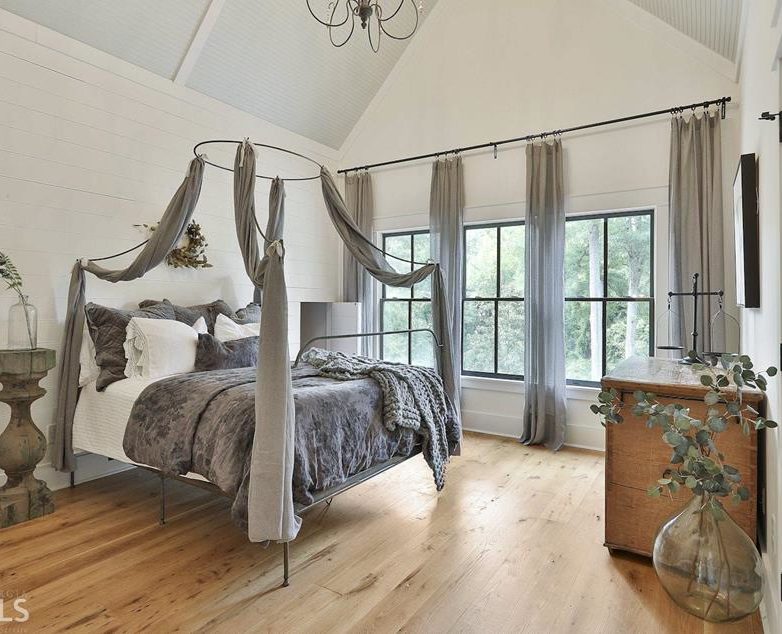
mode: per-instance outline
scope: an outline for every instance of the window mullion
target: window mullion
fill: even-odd
[[[600,348],[602,357],[600,361],[600,366],[603,372],[604,377],[608,371],[608,302],[604,299],[608,297],[608,216],[603,217],[603,310],[603,314],[601,319],[602,325],[601,331],[603,340]]]
[[[498,356],[499,341],[499,300],[501,293],[501,281],[500,277],[501,273],[501,228],[497,225],[496,232],[496,249],[497,253],[496,262],[496,282],[494,310],[494,373],[498,375],[499,371]]]

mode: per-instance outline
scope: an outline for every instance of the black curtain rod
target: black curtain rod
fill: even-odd
[[[699,107],[707,108],[713,105],[721,105],[721,117],[725,119],[726,104],[731,101],[731,96],[720,98],[681,106],[677,106],[650,112],[565,128],[498,141],[493,141],[485,143],[393,160],[338,170],[339,174],[369,169],[438,157],[449,154],[459,154],[464,152],[490,148],[494,148],[496,157],[496,148],[502,145],[530,141],[538,138],[543,139],[548,136],[552,136],[625,122],[667,114],[676,114],[688,109],[694,110]]]

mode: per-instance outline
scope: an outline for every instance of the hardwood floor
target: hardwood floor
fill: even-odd
[[[168,484],[169,522],[164,528],[157,525],[158,478],[137,469],[57,493],[56,514],[0,532],[0,596],[25,595],[31,621],[13,628],[20,632],[77,631],[340,632],[624,632],[763,632],[758,615],[725,627],[706,624],[680,611],[660,588],[650,562],[629,556],[610,556],[603,546],[603,454],[567,449],[557,454],[500,439],[469,434],[463,455],[451,462],[447,487],[438,496],[422,458],[416,458],[336,498],[331,507],[305,515],[302,533],[292,546],[292,586],[281,589],[281,547],[251,545],[228,518],[229,501],[177,482]]]

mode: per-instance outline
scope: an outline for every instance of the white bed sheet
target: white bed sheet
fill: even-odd
[[[100,455],[130,464],[142,466],[128,458],[123,448],[123,441],[126,427],[135,401],[145,388],[159,379],[136,378],[129,378],[112,383],[102,392],[97,391],[95,382],[89,383],[81,389],[74,417],[73,430],[73,445],[76,452],[82,451]],[[206,480],[202,476],[189,472],[185,477],[200,480]]]

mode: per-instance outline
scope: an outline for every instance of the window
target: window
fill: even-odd
[[[654,280],[653,275],[653,215],[651,211],[606,214],[569,218],[566,225],[565,284],[565,317],[566,375],[570,383],[591,385],[597,383],[604,374],[628,355],[653,355]]]
[[[383,286],[381,301],[381,331],[405,330],[420,328],[432,328],[431,293],[431,283],[428,279],[410,288],[402,288]],[[387,360],[425,366],[434,367],[434,352],[432,336],[428,333],[423,332],[386,336],[380,338],[380,357]],[[389,256],[390,263],[400,272],[413,270],[414,266],[408,262],[404,262],[395,258],[425,262],[430,256],[430,240],[428,231],[384,234],[383,239],[383,249]]]
[[[620,360],[634,354],[651,355],[653,351],[654,280],[653,275],[653,212],[641,211],[569,217],[566,224],[565,283],[565,338],[567,379],[570,384],[593,385]],[[517,379],[523,379],[525,305],[524,300],[525,228],[522,221],[465,226],[465,245],[462,349],[462,374],[467,375]],[[381,302],[381,326],[384,331],[431,327],[430,282],[426,281],[411,289],[384,287]],[[426,332],[383,337],[381,355],[384,359],[431,366],[434,362],[431,340]],[[424,261],[429,257],[429,234],[425,231],[384,234],[383,249],[392,256]],[[412,264],[391,260],[398,270],[412,270]]]
[[[525,239],[523,222],[469,226],[465,228],[465,246],[462,352],[462,372],[467,375],[499,377],[520,379],[523,373],[524,359],[524,275]]]

